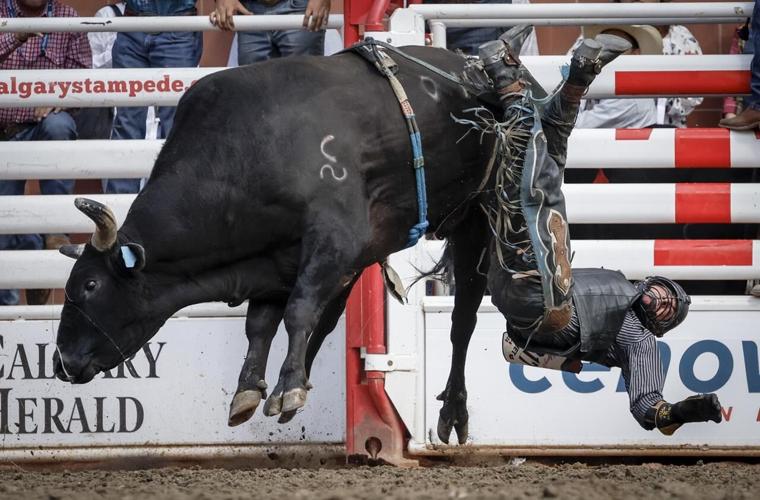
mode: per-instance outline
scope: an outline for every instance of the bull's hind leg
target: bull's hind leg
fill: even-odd
[[[303,240],[302,261],[296,283],[288,299],[284,317],[285,326],[288,333],[288,351],[281,368],[278,382],[265,404],[264,413],[268,416],[284,414],[282,421],[290,420],[293,412],[305,405],[307,390],[312,387],[308,382],[305,365],[308,338],[316,330],[323,312],[342,292],[352,284],[358,272],[356,261],[358,243],[356,235],[342,235],[336,230],[330,231],[316,231]]]
[[[258,406],[261,400],[266,398],[266,392],[265,373],[271,344],[284,313],[285,301],[276,302],[249,302],[246,321],[246,334],[249,344],[247,354],[242,368],[239,375],[238,386],[230,408],[228,424],[234,426],[241,424],[250,419]]]
[[[452,359],[449,375],[445,389],[437,398],[444,403],[439,414],[437,433],[440,440],[448,444],[452,427],[456,431],[459,443],[464,444],[468,436],[468,427],[467,394],[465,382],[465,366],[468,346],[477,321],[477,312],[486,288],[486,274],[488,270],[488,259],[483,256],[489,242],[487,222],[479,211],[458,227],[450,239],[450,247],[453,254],[455,283],[455,305],[452,314],[452,325],[450,336],[452,347]]]
[[[315,358],[328,334],[334,330],[340,317],[345,309],[347,301],[354,284],[358,278],[358,274],[347,288],[346,287],[336,299],[331,302],[324,312],[317,327],[308,340],[305,366],[307,377],[310,377],[312,366]]]

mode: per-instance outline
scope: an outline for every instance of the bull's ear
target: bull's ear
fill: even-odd
[[[145,251],[143,247],[136,243],[128,243],[120,247],[120,256],[124,265],[128,270],[135,271],[139,271],[143,269],[146,262]]]
[[[85,245],[83,244],[76,245],[72,244],[67,244],[69,245],[64,245],[59,248],[59,252],[64,255],[68,257],[72,258],[76,260],[81,256]]]

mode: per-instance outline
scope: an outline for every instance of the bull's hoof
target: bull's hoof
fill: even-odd
[[[457,435],[458,442],[461,446],[466,443],[469,434],[468,427],[468,422],[456,422],[452,425],[449,421],[439,416],[437,428],[437,433],[440,440],[445,444],[449,444],[450,435],[453,427]]]
[[[307,390],[304,388],[294,388],[284,393],[282,400],[281,413],[293,412],[305,405],[307,396]]]
[[[261,400],[261,393],[258,391],[250,390],[246,390],[236,394],[233,399],[230,409],[228,424],[230,427],[239,425],[249,420],[253,415]]]
[[[446,420],[439,416],[437,427],[437,433],[439,440],[445,444],[449,444],[449,439],[453,426]]]
[[[278,423],[280,424],[284,424],[289,422],[294,418],[297,413],[297,409],[292,411],[284,412],[284,411],[281,413],[278,419]]]
[[[265,415],[269,417],[277,415],[281,413],[282,403],[282,393],[272,393],[267,399],[265,403],[263,411]]]
[[[449,444],[450,436],[453,427],[456,432],[459,445],[465,444],[469,435],[468,426],[469,416],[466,405],[467,396],[465,391],[457,392],[451,391],[447,388],[444,392],[437,396],[438,400],[444,402],[439,414],[437,433],[439,438],[444,444]]]

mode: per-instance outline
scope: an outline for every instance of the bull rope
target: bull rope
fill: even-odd
[[[428,209],[424,168],[424,157],[422,148],[421,135],[416,120],[414,111],[401,83],[395,75],[397,66],[393,59],[383,51],[379,50],[378,45],[385,47],[385,44],[379,43],[372,39],[368,39],[364,42],[356,45],[349,49],[357,52],[368,60],[387,78],[398,101],[409,132],[413,156],[413,168],[415,173],[418,214],[418,222],[409,231],[406,248],[414,246],[425,233],[429,225],[427,214]]]

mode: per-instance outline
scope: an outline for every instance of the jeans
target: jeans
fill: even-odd
[[[324,55],[324,31],[312,32],[302,29],[289,30],[244,32],[238,32],[238,62],[240,66],[275,58],[296,55]],[[282,0],[271,7],[257,1],[243,0],[245,7],[256,15],[304,14],[307,4],[307,0]]]
[[[112,50],[113,68],[148,68],[197,67],[200,60],[202,49],[202,34],[191,32],[169,32],[155,33],[133,32],[119,32]],[[118,107],[115,115],[111,139],[145,139],[147,107]],[[105,193],[135,193],[139,191],[140,179],[110,179],[105,182]],[[160,122],[158,133],[158,138],[166,138],[172,126],[176,107],[158,107],[157,112]]]
[[[486,27],[482,28],[450,28],[446,30],[447,48],[452,51],[459,49],[465,54],[474,56],[478,55],[478,47],[486,42],[498,39],[508,28],[500,27]],[[512,4],[511,0],[475,0],[471,3],[478,4]]]
[[[77,138],[77,134],[75,122],[69,113],[62,111],[57,113],[51,113],[40,122],[17,134],[8,140],[15,141],[73,140]],[[0,250],[41,250],[44,245],[43,237],[38,234],[23,234],[21,235],[0,235]],[[74,180],[47,180],[39,180],[41,194],[72,194],[74,186]],[[5,180],[0,182],[0,195],[24,195],[26,180]],[[18,290],[0,290],[0,305],[13,305],[19,302]]]
[[[754,54],[750,66],[751,76],[751,80],[750,84],[751,94],[745,101],[745,107],[760,110],[760,0],[755,0],[752,18],[751,19],[749,38],[745,46],[744,52]]]

